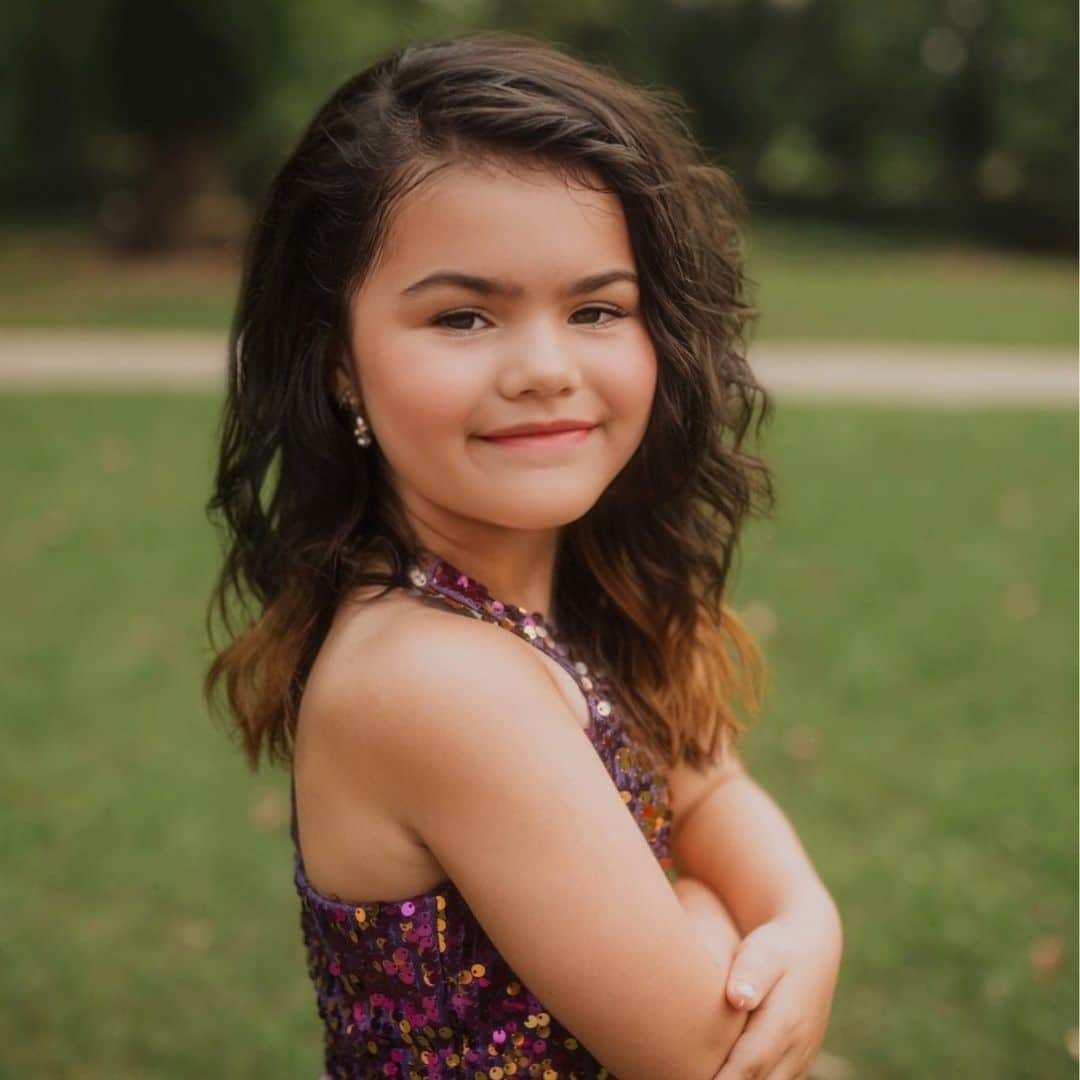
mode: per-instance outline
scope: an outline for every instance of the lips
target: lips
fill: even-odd
[[[533,433],[518,433],[494,437],[490,436],[482,436],[482,441],[501,451],[542,453],[546,455],[552,453],[561,453],[577,446],[589,439],[594,426],[561,427],[557,429],[549,427],[536,433],[534,425]]]
[[[492,439],[527,436],[539,436],[554,435],[561,432],[587,430],[595,426],[592,422],[581,420],[570,419],[543,423],[524,423],[500,429],[484,434],[481,438]]]

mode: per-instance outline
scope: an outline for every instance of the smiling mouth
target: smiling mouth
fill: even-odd
[[[557,448],[574,446],[584,441],[592,431],[593,427],[579,427],[551,432],[537,432],[497,436],[479,436],[483,441],[502,448],[516,448],[539,447]]]

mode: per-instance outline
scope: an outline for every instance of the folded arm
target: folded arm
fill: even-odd
[[[788,820],[773,799],[751,778],[734,750],[727,750],[725,763],[701,775],[681,765],[671,773],[672,800],[675,814],[671,835],[671,853],[677,870],[708,885],[724,903],[742,935],[783,914],[813,906],[827,910],[835,905]]]
[[[706,918],[693,918],[704,938],[716,941],[723,952],[731,949],[732,935],[738,933],[728,974],[727,993],[732,1005],[752,1009],[754,1017],[713,1080],[734,1080],[747,1075],[805,1077],[824,1040],[839,972],[843,943],[841,922],[836,906],[779,806],[751,779],[735,753],[728,753],[723,764],[701,773],[674,775],[672,853],[676,867],[683,876],[675,884],[687,893],[679,898],[690,913],[705,912]],[[728,933],[709,909],[709,897],[731,916]]]

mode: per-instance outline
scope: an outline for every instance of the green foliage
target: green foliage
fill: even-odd
[[[802,209],[841,219],[876,217],[930,221],[935,228],[1060,249],[1076,248],[1077,13],[1075,5],[1002,0],[924,0],[868,7],[859,0],[640,0],[636,3],[490,0],[278,0],[145,4],[132,0],[101,0],[79,5],[9,0],[9,33],[0,36],[0,56],[9,72],[10,93],[0,97],[0,146],[9,165],[0,183],[0,212],[92,207],[110,186],[134,183],[148,163],[146,143],[186,132],[221,132],[219,149],[238,189],[250,195],[260,190],[317,107],[340,82],[399,45],[488,27],[523,31],[555,42],[641,82],[679,89],[695,110],[695,124],[715,157],[732,169],[755,206],[772,211]]]

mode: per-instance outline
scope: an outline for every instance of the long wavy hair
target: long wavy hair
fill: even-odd
[[[356,586],[406,587],[408,566],[420,549],[377,448],[359,452],[335,402],[332,373],[347,352],[349,301],[380,252],[393,212],[403,196],[435,169],[470,159],[528,161],[619,196],[641,280],[642,314],[658,354],[657,388],[647,429],[634,455],[593,507],[559,534],[552,615],[578,654],[611,677],[638,741],[670,766],[682,760],[700,769],[747,727],[736,707],[755,717],[763,699],[766,669],[751,635],[723,599],[743,521],[775,501],[768,466],[742,447],[756,410],[758,432],[773,406],[746,363],[747,327],[759,313],[748,301],[740,230],[747,208],[729,172],[709,161],[691,131],[686,105],[673,91],[641,87],[548,43],[518,34],[488,32],[405,47],[344,83],[323,105],[269,186],[255,215],[229,339],[229,363],[215,484],[206,512],[226,532],[224,560],[206,615],[213,656],[203,687],[213,712],[217,684],[224,682],[229,726],[254,770],[264,750],[270,762],[290,762],[304,684],[339,603]],[[214,615],[229,639],[219,650]]]

